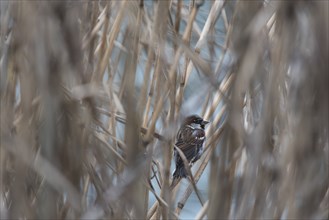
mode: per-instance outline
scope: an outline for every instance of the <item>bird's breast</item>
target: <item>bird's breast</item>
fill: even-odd
[[[204,140],[205,138],[205,131],[200,129],[195,129],[193,132],[192,136],[196,138],[194,139],[200,140]]]

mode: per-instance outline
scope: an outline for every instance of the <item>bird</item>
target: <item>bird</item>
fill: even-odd
[[[203,146],[206,139],[205,127],[209,122],[197,115],[191,115],[186,117],[181,125],[181,126],[177,133],[175,145],[177,148],[181,150],[189,164],[191,166],[200,158],[203,152]],[[173,180],[171,186],[172,189],[181,178],[186,178],[188,175],[185,167],[184,162],[175,147],[174,149],[175,169],[173,173]]]

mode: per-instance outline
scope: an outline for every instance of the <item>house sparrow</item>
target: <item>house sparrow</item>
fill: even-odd
[[[186,158],[190,165],[197,161],[201,156],[203,152],[203,145],[205,141],[205,125],[210,122],[203,120],[200,116],[196,115],[192,115],[185,118],[177,134],[175,146],[181,150],[184,154]],[[174,180],[187,177],[187,172],[185,168],[183,160],[175,148],[174,151],[174,156],[176,167],[175,171],[173,172],[173,176]],[[176,180],[172,183],[177,182]]]

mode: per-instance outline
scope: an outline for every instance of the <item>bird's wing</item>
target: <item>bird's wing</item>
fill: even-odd
[[[178,147],[183,152],[185,156],[188,161],[192,160],[196,153],[198,147],[202,145],[205,139],[205,134],[204,130],[196,128],[185,127],[181,132],[178,137],[178,139],[176,143],[176,147]]]

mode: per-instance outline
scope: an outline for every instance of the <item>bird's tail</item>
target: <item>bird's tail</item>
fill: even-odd
[[[171,191],[174,189],[179,182],[181,178],[177,177],[174,177],[170,186],[169,189]]]
[[[176,168],[174,172],[173,173],[173,178],[186,178],[187,176],[187,172],[184,166],[183,164],[183,166],[179,166],[177,167],[176,165]]]
[[[173,173],[173,180],[169,188],[171,189],[169,190],[173,190],[175,187],[179,182],[182,178],[186,178],[187,177],[187,173],[185,168],[186,167],[182,166],[177,167],[176,165],[176,168],[174,172]]]

